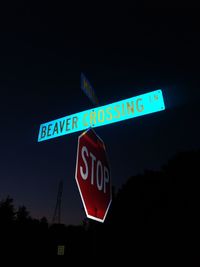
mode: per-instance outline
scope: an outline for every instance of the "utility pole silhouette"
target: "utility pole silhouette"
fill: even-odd
[[[56,204],[52,220],[52,223],[56,223],[60,224],[61,220],[61,206],[62,198],[63,186],[63,182],[62,179],[59,183],[57,198]]]

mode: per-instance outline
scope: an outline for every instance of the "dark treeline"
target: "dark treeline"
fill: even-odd
[[[200,150],[195,151],[183,152],[178,154],[172,159],[159,171],[146,170],[143,174],[131,177],[128,180],[117,193],[113,192],[113,201],[105,222],[104,224],[99,223],[85,219],[80,226],[68,226],[61,224],[50,225],[45,218],[38,220],[31,218],[25,206],[19,207],[16,212],[14,205],[13,199],[8,197],[0,202],[0,242],[1,246],[0,255],[24,259],[24,257],[31,259],[42,258],[47,261],[54,258],[60,263],[56,266],[61,266],[61,260],[65,265],[70,261],[75,263],[81,260],[82,264],[90,262],[94,264],[104,263],[110,260],[117,263],[123,261],[125,266],[133,265],[140,266],[146,265],[169,266],[178,265],[199,266],[200,262],[198,255],[199,231],[199,219],[200,197],[199,191],[200,165]],[[65,252],[64,256],[57,256],[58,245],[65,245]]]

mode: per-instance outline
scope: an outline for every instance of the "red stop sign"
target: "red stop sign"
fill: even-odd
[[[96,134],[91,128],[79,136],[78,141],[77,157],[76,166],[76,172],[75,176],[84,207],[87,217],[101,222],[104,222],[107,213],[112,200],[111,191],[111,181],[110,170],[108,162],[104,143]]]

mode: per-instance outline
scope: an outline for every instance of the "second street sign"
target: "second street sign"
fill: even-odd
[[[38,142],[39,142],[54,138],[75,132],[84,130],[90,127],[97,127],[129,119],[148,114],[164,110],[165,108],[162,92],[161,90],[157,90],[151,92],[134,97],[130,98],[106,105],[77,113],[70,115],[48,122],[41,124],[39,129]]]

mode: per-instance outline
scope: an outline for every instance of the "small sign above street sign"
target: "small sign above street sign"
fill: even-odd
[[[117,122],[137,117],[164,110],[165,106],[163,97],[161,89],[155,91],[130,98],[106,105],[98,107],[77,113],[55,120],[41,124],[39,129],[38,142],[54,138],[79,131],[87,129],[90,127],[98,127]]]
[[[81,75],[81,88],[91,101],[95,106],[98,106],[99,104],[97,97],[94,90],[89,81],[82,72]]]

